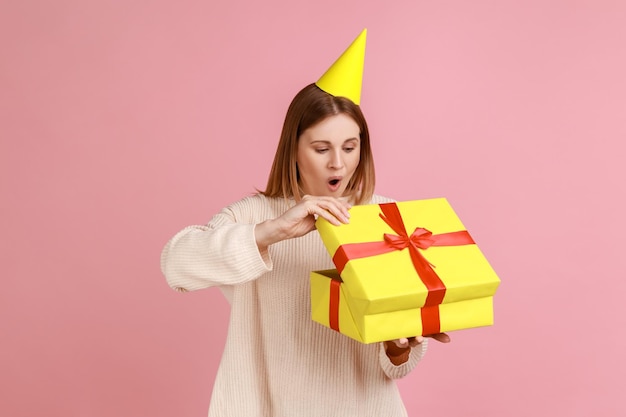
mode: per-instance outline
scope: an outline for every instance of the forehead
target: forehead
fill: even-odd
[[[326,118],[306,130],[302,133],[301,138],[309,142],[317,141],[342,142],[352,139],[358,140],[360,135],[360,130],[359,126],[353,118],[345,114],[338,114]]]

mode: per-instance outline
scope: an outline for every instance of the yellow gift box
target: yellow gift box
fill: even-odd
[[[321,218],[317,220],[316,226],[337,268],[329,271],[315,271],[311,273],[312,318],[316,321],[364,343],[484,326],[493,324],[492,298],[501,282],[445,198],[434,199],[372,205],[356,206],[350,210],[350,223],[335,226]]]

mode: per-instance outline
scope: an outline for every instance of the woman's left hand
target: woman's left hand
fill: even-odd
[[[426,337],[434,339],[442,343],[449,343],[451,340],[449,336],[445,333],[439,333],[433,335],[412,337],[408,338],[402,338],[391,341],[385,342],[387,347],[389,343],[394,343],[398,348],[402,348],[415,347],[419,345],[424,341]]]
[[[384,342],[385,351],[387,356],[394,365],[398,366],[408,361],[411,349],[412,348],[418,346],[423,343],[426,337],[434,339],[442,343],[450,343],[450,337],[444,333],[440,333],[432,335],[412,337],[408,338],[402,338],[391,341]]]

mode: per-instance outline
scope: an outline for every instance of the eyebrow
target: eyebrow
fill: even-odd
[[[314,140],[316,141],[311,141],[310,144],[322,143],[325,144],[331,144],[331,141],[327,140]],[[359,141],[359,139],[358,137],[354,137],[352,138],[346,139],[342,144],[353,141]]]

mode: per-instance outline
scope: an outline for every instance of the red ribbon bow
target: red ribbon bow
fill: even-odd
[[[423,255],[420,250],[425,250],[432,246],[454,246],[471,244],[475,243],[467,231],[459,231],[435,235],[425,228],[417,227],[410,236],[407,232],[402,217],[396,203],[384,203],[379,205],[382,211],[379,215],[392,229],[397,235],[385,233],[382,241],[346,244],[340,246],[333,257],[333,261],[340,274],[349,260],[378,255],[408,248],[411,259],[415,270],[427,289],[428,293],[425,303],[421,310],[421,316],[424,335],[440,333],[439,305],[444,299],[446,287],[434,270],[432,265]],[[338,322],[339,284],[331,279],[330,327],[338,331]]]

